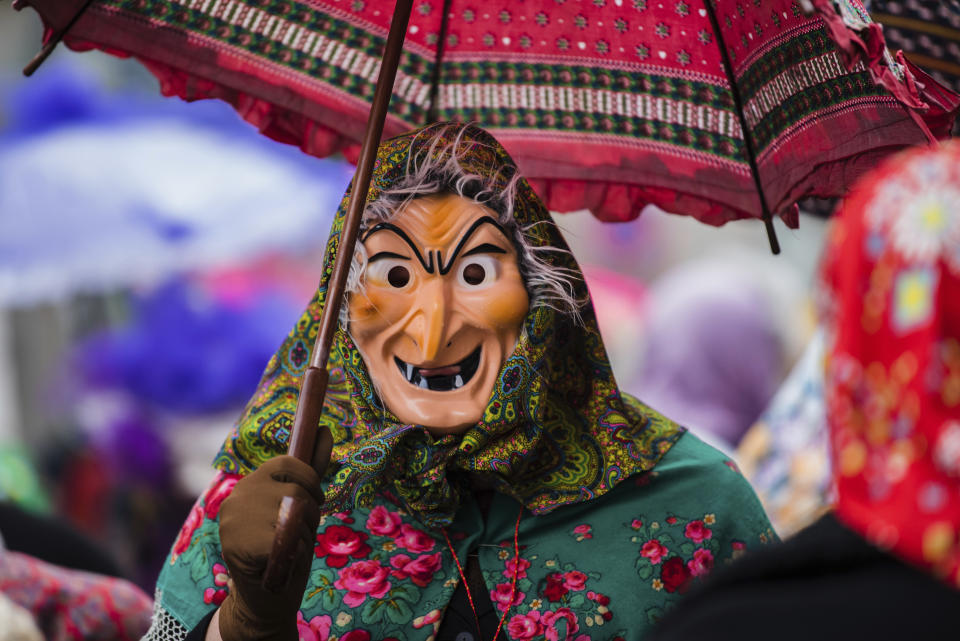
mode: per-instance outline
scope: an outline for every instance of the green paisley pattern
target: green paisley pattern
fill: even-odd
[[[320,424],[334,435],[334,452],[326,480],[327,513],[371,505],[377,492],[394,496],[404,509],[432,528],[449,525],[472,476],[488,486],[515,498],[537,515],[604,495],[625,478],[653,468],[682,434],[684,429],[618,390],[590,303],[581,310],[582,324],[546,306],[533,307],[524,322],[524,333],[503,367],[481,421],[465,433],[434,440],[422,426],[403,424],[383,406],[376,394],[358,350],[344,330],[336,333],[329,360],[330,386]],[[349,190],[334,220],[319,288],[300,320],[269,363],[257,391],[214,462],[224,472],[245,474],[272,456],[285,453],[297,400],[297,389],[316,335],[349,198]],[[444,152],[447,144],[433,145],[434,135],[451,144],[460,135],[460,157],[466,171],[494,177],[502,191],[517,167],[493,136],[474,126],[438,125],[383,142],[378,152],[368,202],[403,178],[410,159]],[[514,217],[534,246],[568,249],[547,210],[524,179],[517,183]],[[547,260],[555,267],[581,272],[569,252],[549,252]],[[574,291],[578,299],[590,300],[581,276]]]

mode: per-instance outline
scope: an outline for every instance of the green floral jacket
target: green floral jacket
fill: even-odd
[[[504,637],[515,640],[641,640],[664,612],[717,564],[729,562],[748,549],[776,538],[755,494],[732,461],[687,432],[651,471],[628,479],[603,496],[535,517],[506,495],[496,494],[485,524],[472,497],[459,510],[454,524],[445,531],[462,563],[469,552],[478,548],[480,565],[494,605],[504,616]],[[311,575],[299,612],[300,639],[307,641],[432,640],[460,578],[443,532],[430,532],[382,496],[373,507],[326,517],[318,529]],[[227,574],[219,548],[218,508],[239,477],[221,473],[193,508],[159,578],[154,625],[146,639],[180,639],[226,596]],[[519,558],[514,557],[514,529],[519,514]]]

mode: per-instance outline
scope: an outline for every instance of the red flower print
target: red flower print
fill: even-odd
[[[666,523],[671,525],[676,524],[678,519],[674,516],[670,516],[665,519]]]
[[[702,520],[694,520],[687,524],[684,533],[686,537],[691,539],[696,543],[700,543],[704,540],[712,538],[712,531],[705,526]]]
[[[744,542],[738,541],[733,541],[731,545],[733,550],[740,551],[742,551],[746,549],[746,545]]]
[[[633,519],[631,523],[631,527],[634,529],[638,529],[642,527],[643,526],[643,522],[639,519]]]
[[[350,516],[351,512],[341,512],[335,513],[332,515],[340,520],[344,523],[349,524],[353,524],[356,520]]]
[[[661,569],[661,580],[666,591],[671,593],[675,592],[684,593],[688,587],[691,579],[691,574],[681,558],[678,555],[665,560]]]
[[[214,583],[215,587],[205,589],[203,595],[203,601],[207,604],[221,605],[228,593],[226,589],[229,579],[226,566],[219,563],[215,563],[212,568],[212,573],[214,577]]]
[[[172,563],[188,548],[194,534],[201,524],[203,519],[203,511],[199,500],[191,510],[175,541],[171,554],[170,562]]]
[[[542,635],[544,631],[544,627],[540,621],[540,612],[537,610],[533,610],[526,614],[518,614],[511,618],[507,625],[507,630],[511,638],[521,641],[535,638]]]
[[[546,586],[543,592],[544,597],[552,602],[557,601],[567,594],[569,590],[564,585],[562,573],[552,573],[546,577]]]
[[[693,558],[687,562],[687,568],[692,576],[702,576],[708,574],[714,566],[714,558],[712,552],[706,549],[697,549],[694,553]]]
[[[579,591],[584,589],[587,578],[587,575],[579,571],[570,571],[563,574],[563,583],[564,587],[571,591]]]
[[[519,590],[514,591],[512,583],[497,584],[490,594],[491,599],[498,609],[502,612],[522,602],[525,598],[525,594]]]
[[[206,492],[203,498],[205,518],[214,519],[217,517],[220,507],[223,501],[232,491],[240,477],[232,474],[220,474],[215,482]]]
[[[431,551],[436,546],[436,541],[424,532],[405,523],[401,525],[400,534],[396,536],[394,540],[397,546],[406,549],[412,553],[422,553]]]
[[[302,611],[298,611],[297,616],[297,627],[300,641],[327,641],[332,623],[331,617],[328,615],[315,616],[309,622],[305,620]]]
[[[574,527],[574,534],[588,534],[591,530],[591,526],[586,524],[582,524]]]
[[[401,521],[399,514],[391,512],[380,504],[372,509],[365,524],[368,531],[373,535],[393,537],[399,532]]]
[[[356,607],[363,603],[368,595],[378,599],[384,596],[391,586],[388,579],[390,570],[374,560],[356,561],[346,568],[339,571],[338,579],[333,584],[338,589],[348,591],[343,600],[348,607]]]
[[[214,585],[220,587],[226,587],[228,583],[229,577],[226,566],[219,563],[215,563],[212,568],[212,572],[214,576]]]
[[[544,632],[545,638],[549,641],[558,641],[558,631],[556,628],[556,622],[561,619],[566,619],[567,637],[579,631],[578,621],[576,616],[570,608],[563,607],[554,612],[549,611],[544,613],[541,618],[541,622],[545,628]]]
[[[394,569],[390,574],[399,579],[410,578],[412,582],[421,587],[427,586],[441,566],[441,555],[439,551],[432,555],[422,555],[412,561],[408,555],[398,554],[390,559],[390,564]]]
[[[204,603],[218,606],[222,604],[228,594],[226,590],[221,589],[219,590],[212,588],[205,588],[203,595],[203,599]]]
[[[317,535],[317,544],[314,549],[317,558],[327,557],[326,562],[329,567],[338,568],[344,567],[348,561],[349,557],[358,558],[364,557],[371,552],[371,548],[365,542],[368,537],[366,533],[356,531],[347,526],[339,525],[330,525],[323,532]]]
[[[522,558],[517,559],[512,557],[506,561],[505,566],[506,568],[503,573],[504,577],[512,579],[515,575],[517,579],[523,579],[527,577],[527,573],[526,570],[531,566],[530,562]]]
[[[432,624],[440,620],[442,612],[438,609],[435,609],[422,616],[414,618],[412,624],[415,629],[419,629]]]
[[[360,629],[356,629],[348,632],[339,638],[340,641],[370,641],[371,637],[370,633],[368,631]]]
[[[664,556],[668,553],[668,549],[660,543],[656,538],[645,543],[641,548],[640,554],[650,560],[653,565],[659,564],[663,556]]]

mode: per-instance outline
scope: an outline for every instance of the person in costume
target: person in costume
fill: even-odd
[[[698,592],[672,612],[653,635],[657,641],[692,640],[719,630],[741,641],[777,638],[784,641],[816,639],[954,639],[960,622],[960,143],[954,141],[935,148],[919,148],[892,158],[858,184],[841,207],[825,251],[823,270],[826,336],[825,399],[836,499],[832,511],[782,544],[769,547],[716,574]]]
[[[343,313],[328,364],[331,380],[320,424],[334,435],[331,463],[321,477],[313,467],[285,455],[301,374],[306,368],[346,210],[346,198],[335,219],[318,292],[267,368],[259,387],[216,459],[217,476],[190,513],[157,583],[155,622],[147,639],[304,639],[308,641],[551,639],[641,639],[660,616],[712,567],[775,538],[758,500],[732,461],[642,403],[618,391],[581,273],[545,207],[495,138],[471,125],[436,125],[386,141],[380,146]],[[305,502],[299,569],[281,595],[259,587],[281,498],[293,494]]]

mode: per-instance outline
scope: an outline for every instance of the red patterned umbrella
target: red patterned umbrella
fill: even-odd
[[[797,225],[792,203],[803,196],[840,196],[851,179],[892,149],[925,141],[917,112],[937,135],[945,134],[958,98],[924,77],[919,89],[914,73],[887,53],[881,36],[857,0],[815,0],[816,14],[808,16],[794,0],[558,0],[536,3],[505,0],[415,0],[384,133],[391,135],[437,120],[468,120],[482,125],[502,141],[553,211],[589,208],[601,219],[619,221],[635,218],[647,203],[715,225],[737,218],[782,215],[789,225]],[[95,48],[140,59],[160,78],[163,92],[188,99],[223,98],[268,135],[321,157],[341,150],[352,159],[362,136],[393,6],[391,0],[19,0],[40,12],[49,34],[60,34],[84,6],[64,41],[75,49]]]

